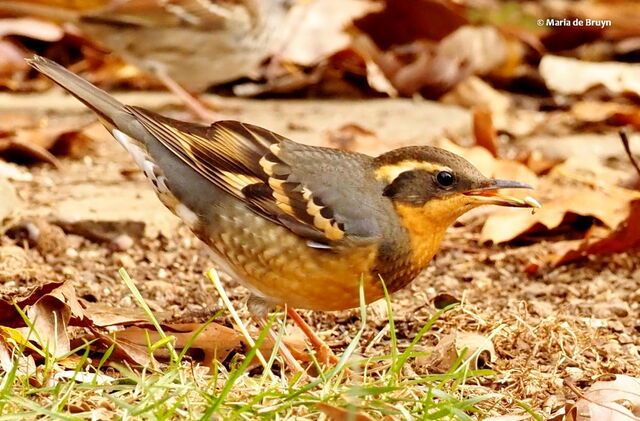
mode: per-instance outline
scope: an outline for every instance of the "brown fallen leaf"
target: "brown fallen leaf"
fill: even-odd
[[[633,39],[640,36],[640,30],[637,24],[640,18],[640,11],[634,1],[614,1],[605,3],[595,2],[574,2],[568,3],[568,15],[585,19],[600,20],[608,20],[616,23],[606,27],[603,36],[607,39],[613,40],[622,39]]]
[[[5,291],[0,294],[0,325],[7,327],[22,327],[25,325],[22,318],[15,309],[16,305],[21,308],[32,305],[43,296],[63,285],[64,281],[50,281],[32,287],[26,290],[10,291]],[[15,249],[20,250],[23,255],[24,250],[16,246]],[[25,259],[26,262],[26,254]]]
[[[423,39],[439,41],[463,25],[467,23],[463,7],[449,0],[385,0],[384,9],[374,12],[354,21],[354,25],[361,31],[369,35],[380,49],[388,49],[395,45],[404,45],[409,44],[418,39]]]
[[[433,302],[435,309],[443,309],[453,304],[461,303],[460,299],[452,295],[446,293],[442,293],[433,298]]]
[[[87,338],[90,339],[97,338],[100,346],[104,347],[103,352],[112,347],[113,347],[113,351],[111,355],[111,361],[124,360],[130,362],[135,365],[144,367],[155,366],[156,362],[149,350],[146,342],[142,345],[123,338],[117,339],[110,335],[104,334],[94,329],[90,329],[92,333],[92,337]]]
[[[478,76],[471,75],[459,83],[438,100],[443,103],[457,105],[473,110],[477,107],[487,108],[491,113],[493,124],[497,132],[510,134],[516,137],[524,137],[532,134],[546,123],[547,116],[543,112],[516,107],[512,98],[502,92],[497,90]]]
[[[6,18],[0,20],[0,39],[8,35],[17,35],[42,41],[51,42],[59,41],[64,35],[64,31],[60,26],[43,20],[25,17],[26,18]]]
[[[33,325],[33,335],[30,331],[31,328],[22,328],[27,330],[29,338],[39,344],[53,356],[57,358],[67,354],[70,350],[70,341],[68,331],[69,323],[72,317],[84,319],[84,309],[80,304],[75,294],[75,290],[68,284],[62,284],[61,286],[42,296],[32,305],[25,307],[25,312],[29,319]]]
[[[409,96],[418,93],[427,98],[439,98],[459,83],[472,74],[483,74],[501,65],[506,59],[506,43],[503,36],[494,27],[481,27],[463,26],[437,43],[426,39],[416,39],[407,44],[392,46],[387,49],[381,49],[364,34],[354,34],[353,44],[355,49],[366,61],[375,63],[375,67],[367,65],[368,70],[379,69],[397,92],[402,95]],[[375,75],[369,75],[370,80]]]
[[[496,353],[491,339],[483,335],[473,332],[454,332],[443,337],[433,349],[429,355],[416,358],[415,365],[432,373],[445,373],[450,371],[456,361],[463,357],[465,362],[469,363],[470,368],[474,370],[485,367],[496,359]]]
[[[211,366],[215,360],[224,361],[230,353],[241,346],[243,339],[242,335],[234,330],[216,323],[210,323],[204,327],[199,323],[186,323],[184,324],[165,324],[161,325],[164,332],[175,338],[173,345],[177,350],[181,350],[190,343],[188,354],[197,359],[206,365]],[[125,340],[129,344],[133,344],[146,348],[148,343],[152,344],[160,340],[161,336],[153,327],[139,326],[134,326],[115,333],[115,343]],[[164,350],[160,349],[153,354],[160,359],[168,358],[168,355],[163,355]]]
[[[6,87],[13,90],[17,88],[20,83],[13,79],[15,76],[26,73],[28,69],[25,59],[27,55],[24,50],[9,40],[0,39],[0,86]]]
[[[312,66],[343,49],[348,48],[350,41],[350,37],[345,31],[345,27],[355,19],[380,8],[376,4],[362,0],[323,0],[325,1],[302,4],[296,4],[289,14],[289,21],[295,21],[290,30],[292,35],[279,53],[280,59],[289,62],[304,66]]]
[[[283,343],[287,346],[293,357],[300,362],[307,363],[312,361],[307,343],[305,339],[306,336],[300,329],[296,328],[296,329],[283,335],[281,339]],[[263,342],[263,343],[260,349],[263,355],[268,356],[273,354],[275,342],[269,337]],[[253,337],[257,337],[260,332],[256,330],[249,330]],[[260,362],[256,359],[252,364],[258,366]],[[245,341],[245,347],[249,347],[248,346]]]
[[[60,165],[54,154],[63,154],[75,157],[83,156],[92,151],[93,140],[81,131],[95,121],[95,117],[86,115],[70,116],[44,117],[35,118],[31,115],[23,117],[21,113],[9,113],[0,120],[0,155],[10,159],[18,157],[25,157],[30,159],[48,162],[54,165]]]
[[[16,160],[20,161],[20,158],[25,157],[38,161],[46,162],[56,167],[60,167],[60,162],[55,156],[45,149],[36,144],[25,142],[23,140],[15,138],[7,138],[5,139],[0,139],[0,154],[10,160]]]
[[[7,328],[0,329],[0,368],[7,373],[17,368],[17,374],[20,376],[30,377],[36,375],[36,365],[35,360],[32,355],[27,355],[23,358],[18,356],[20,351],[25,348],[32,348],[28,341],[17,331],[7,332]]]
[[[580,394],[580,399],[575,403],[576,413],[575,421],[624,421],[637,420],[640,413],[640,380],[630,376],[620,374],[616,374],[614,380],[608,381],[597,381],[585,392]]]
[[[375,419],[360,410],[356,409],[347,409],[343,408],[333,405],[325,403],[320,402],[315,404],[316,407],[327,416],[328,419],[332,421],[372,421]]]
[[[83,307],[85,316],[90,321],[91,326],[100,327],[118,326],[129,325],[148,322],[148,317],[142,309],[136,308],[117,308],[101,303],[88,302],[84,300],[80,300]],[[162,314],[156,313],[156,317],[161,319]]]
[[[632,209],[631,205],[636,199],[640,199],[640,192],[622,188],[613,185],[602,183],[595,185],[564,177],[562,174],[565,168],[564,164],[555,168],[549,176],[544,178],[536,194],[543,206],[534,214],[523,212],[511,212],[505,209],[497,210],[488,217],[481,232],[481,240],[497,243],[509,241],[529,232],[534,232],[538,235],[543,235],[558,229],[563,225],[571,229],[571,223],[582,223],[579,218],[584,217],[593,218],[610,230],[616,230],[629,216]],[[574,233],[584,232],[585,227],[580,230],[573,227]]]
[[[640,246],[640,199],[631,202],[629,213],[626,219],[618,224],[614,230],[607,230],[605,235],[601,237],[596,235],[587,235],[583,241],[577,244],[573,242],[572,247],[562,253],[554,256],[552,263],[555,266],[571,262],[585,257],[591,255],[601,255],[624,252]]]
[[[479,106],[473,110],[473,132],[476,145],[480,146],[488,150],[494,157],[498,157],[498,153],[497,134],[493,122],[491,111],[486,107]]]
[[[591,88],[601,85],[613,92],[621,94],[628,93],[640,95],[640,64],[609,62],[600,63],[583,61],[572,58],[547,55],[542,58],[539,68],[541,75],[550,89],[556,92],[564,94],[581,94]]]

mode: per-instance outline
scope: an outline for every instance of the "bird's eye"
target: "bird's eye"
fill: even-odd
[[[454,176],[451,172],[447,171],[441,171],[436,174],[436,180],[439,185],[444,188],[448,188],[452,186],[455,182],[456,181]]]

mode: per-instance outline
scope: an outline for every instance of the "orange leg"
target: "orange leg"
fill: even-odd
[[[316,334],[313,330],[296,311],[296,310],[290,307],[287,307],[287,315],[304,333],[310,341],[316,352],[317,358],[320,363],[333,365],[337,364],[339,360],[328,345],[320,338]]]

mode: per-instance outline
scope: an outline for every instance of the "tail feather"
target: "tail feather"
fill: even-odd
[[[56,83],[69,92],[92,110],[97,113],[103,122],[111,128],[116,126],[115,120],[118,114],[126,113],[125,106],[109,94],[55,62],[40,56],[35,55],[33,58],[26,60],[30,65],[40,72],[44,74]]]

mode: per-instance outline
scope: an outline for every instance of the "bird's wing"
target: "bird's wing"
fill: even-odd
[[[217,122],[208,127],[189,124],[166,118],[137,107],[127,107],[140,123],[166,147],[188,165],[219,188],[247,204],[256,213],[276,223],[283,225],[296,234],[310,241],[310,245],[328,249],[347,237],[364,240],[379,238],[375,206],[368,204],[367,199],[371,193],[362,182],[366,177],[368,157],[338,150],[301,145],[260,127],[229,120]]]

